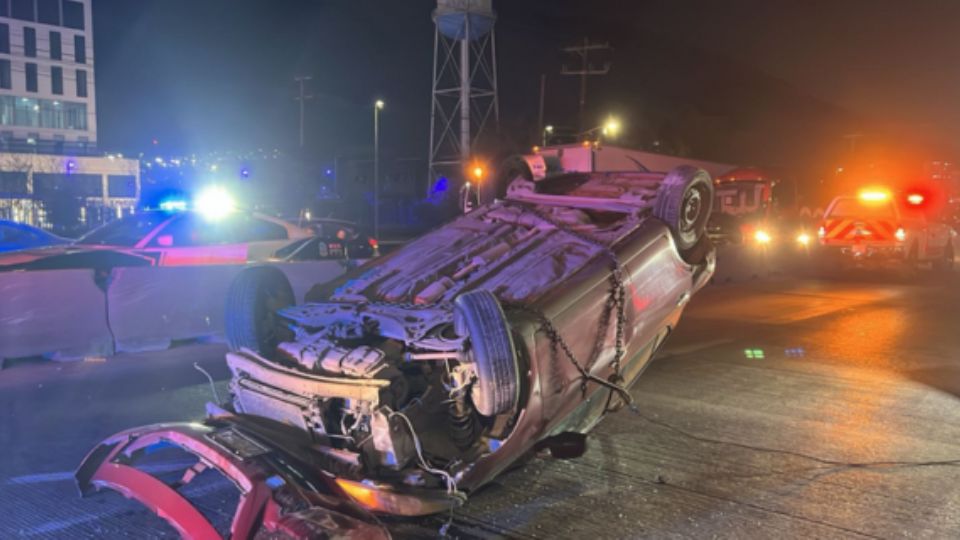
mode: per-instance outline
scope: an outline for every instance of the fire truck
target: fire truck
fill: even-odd
[[[708,225],[708,233],[717,246],[730,245],[741,245],[765,252],[789,253],[798,250],[805,253],[814,241],[815,224],[804,217],[797,207],[797,194],[792,183],[782,181],[768,171],[753,167],[746,167],[729,171],[715,178],[715,197],[711,221]]]

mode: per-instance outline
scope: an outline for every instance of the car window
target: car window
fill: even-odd
[[[170,217],[170,214],[159,212],[145,212],[126,217],[112,222],[94,230],[80,238],[76,243],[91,245],[108,245],[128,247],[134,246],[143,238]]]
[[[197,214],[189,213],[182,215],[164,227],[150,243],[150,247],[187,247],[209,245],[219,245],[283,239],[287,238],[286,229],[280,225],[245,214],[236,213],[219,220],[208,220]]]
[[[286,228],[281,225],[252,216],[242,216],[238,224],[238,233],[246,242],[280,240],[288,239],[288,234]]]

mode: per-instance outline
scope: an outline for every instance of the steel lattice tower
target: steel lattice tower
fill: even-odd
[[[461,180],[472,155],[474,145],[492,115],[495,123],[499,125],[495,37],[494,29],[495,15],[492,9],[492,0],[438,0],[433,16],[435,24],[434,59],[428,183],[428,194],[438,177],[446,176]]]

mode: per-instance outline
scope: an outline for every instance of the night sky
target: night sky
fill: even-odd
[[[589,117],[599,119],[612,112],[622,116],[627,127],[624,143],[641,146],[660,139],[668,149],[717,160],[791,166],[834,163],[848,149],[843,133],[862,132],[884,147],[925,145],[942,154],[954,151],[960,125],[955,96],[960,95],[960,50],[955,43],[960,24],[960,2],[845,2],[683,1],[589,2],[584,1],[496,1],[503,142],[521,149],[535,141],[539,73],[548,74],[546,122],[561,125],[576,124],[577,82],[558,73],[564,57],[557,49],[586,37],[613,45],[613,68],[608,76],[590,80]],[[391,153],[426,158],[433,33],[431,1],[313,0],[94,0],[94,20],[101,148],[131,152],[168,153],[295,146],[297,131],[296,74],[313,75],[308,120],[308,150],[323,157],[369,144],[372,128],[370,103],[379,96],[389,103],[383,117],[383,145]]]

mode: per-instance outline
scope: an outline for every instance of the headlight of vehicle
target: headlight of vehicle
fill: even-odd
[[[805,247],[809,245],[812,239],[810,235],[805,232],[800,232],[796,238],[796,240],[800,245]]]
[[[754,238],[757,243],[763,245],[769,244],[772,240],[771,235],[762,229],[757,229],[754,233]]]

